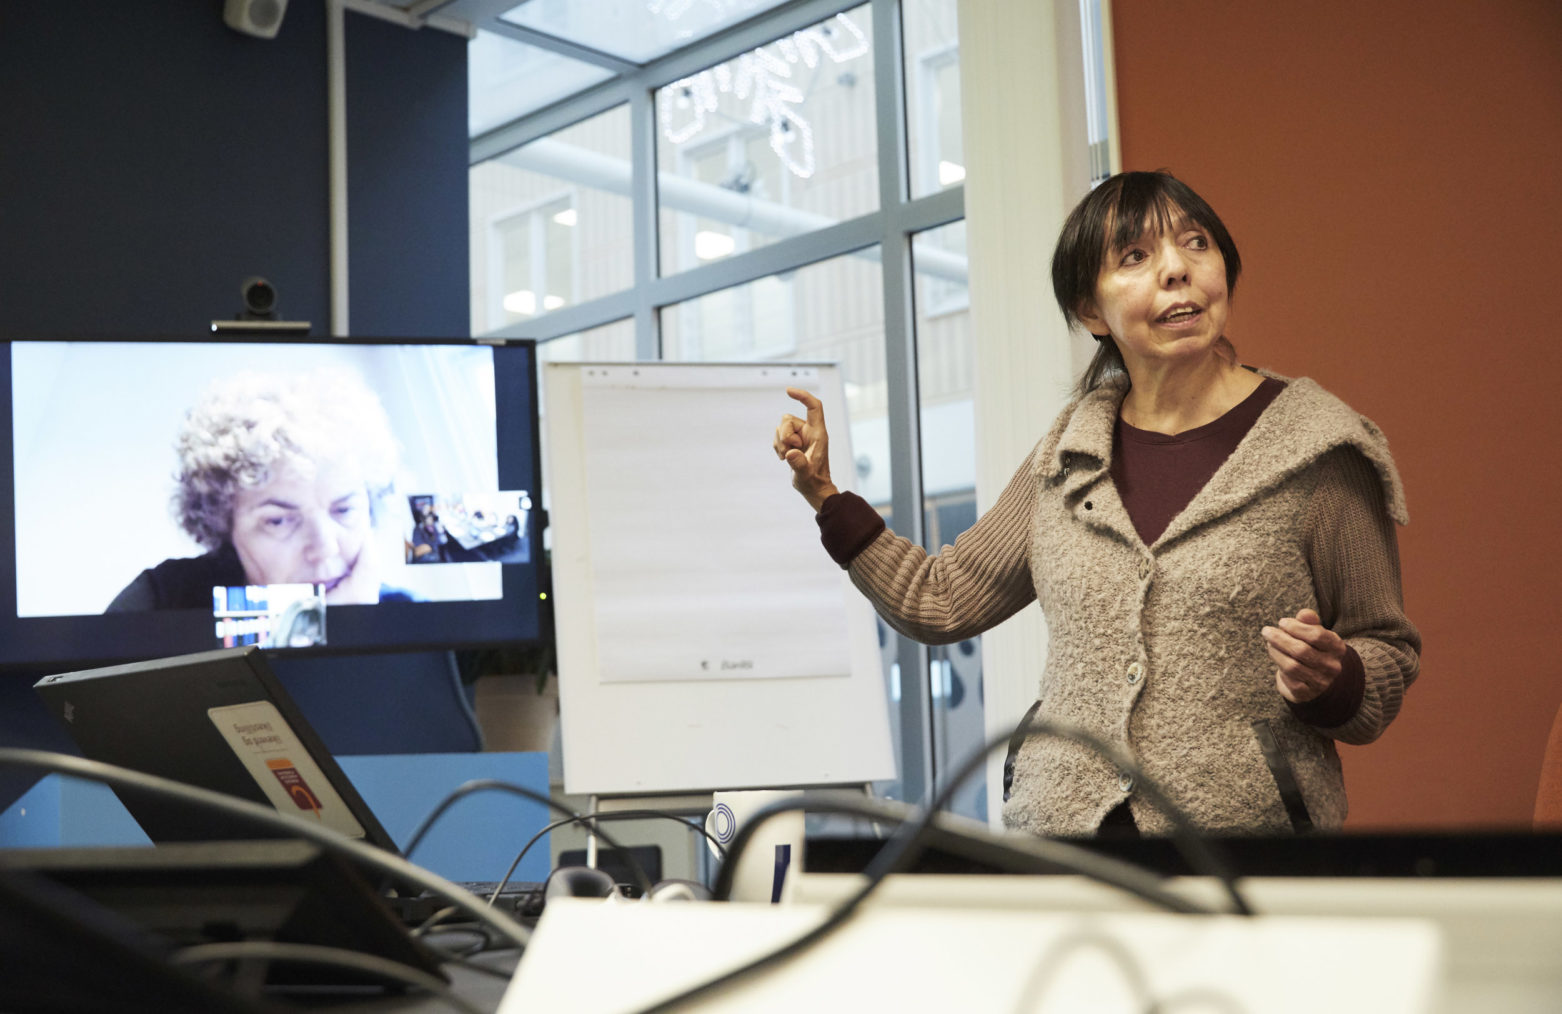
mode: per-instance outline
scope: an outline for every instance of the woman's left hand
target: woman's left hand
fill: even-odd
[[[1322,624],[1318,613],[1311,609],[1302,609],[1295,616],[1281,619],[1276,626],[1265,626],[1261,631],[1269,654],[1277,665],[1276,686],[1282,697],[1294,703],[1309,701],[1321,695],[1341,673],[1346,653],[1346,643],[1340,636]]]

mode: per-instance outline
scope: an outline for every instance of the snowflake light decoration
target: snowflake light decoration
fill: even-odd
[[[792,80],[794,68],[800,65],[813,70],[825,56],[837,65],[868,53],[867,39],[855,23],[843,13],[722,64],[669,84],[672,100],[659,103],[659,116],[664,135],[672,144],[681,144],[705,130],[708,117],[717,111],[719,95],[727,94],[749,102],[747,116],[750,123],[769,126],[769,145],[785,167],[798,178],[810,178],[816,169],[812,128],[799,108],[807,96]],[[666,7],[683,13],[691,4],[685,0],[675,0]]]

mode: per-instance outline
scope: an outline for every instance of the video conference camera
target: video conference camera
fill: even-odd
[[[241,319],[256,320],[276,320],[277,293],[274,287],[264,278],[255,276],[244,280],[241,287],[244,309]]]
[[[312,327],[308,321],[287,321],[278,319],[278,296],[276,288],[265,277],[251,276],[241,282],[242,311],[232,320],[212,320],[211,329],[214,334],[250,334],[307,335]]]

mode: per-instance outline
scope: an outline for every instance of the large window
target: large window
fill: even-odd
[[[576,250],[572,235],[579,215],[570,196],[566,194],[525,209],[512,212],[494,221],[489,246],[492,251],[489,262],[498,279],[489,291],[488,319],[507,323],[531,318],[573,302]]]
[[[859,488],[869,499],[888,503],[890,462],[882,446],[886,430],[884,316],[882,270],[874,249],[711,293],[662,309],[663,359],[697,361],[787,360],[838,363],[845,386],[853,448],[859,467]],[[733,317],[733,307],[772,306],[772,313],[756,316],[748,326]],[[862,461],[870,453],[879,461],[877,474],[863,475]],[[792,307],[813,308],[815,312],[792,312]]]
[[[469,131],[474,136],[506,123],[612,76],[612,72],[490,31],[479,31],[468,47],[469,109]]]
[[[959,52],[954,0],[942,2],[917,2],[904,4],[903,15],[904,53],[908,116],[907,128],[911,160],[912,194],[919,196],[962,183],[966,171],[961,134]]]
[[[742,20],[783,4],[784,0],[603,0],[524,0],[500,15],[506,24],[528,28],[638,64],[674,53]]]
[[[472,322],[479,334],[530,321],[567,306],[629,288],[633,282],[633,235],[630,198],[629,115],[627,106],[621,105],[550,135],[472,166],[469,185],[472,240]]]
[[[902,533],[936,550],[974,522],[973,394],[965,248],[958,42],[954,0],[690,4],[530,0],[486,28],[564,61],[584,90],[499,123],[494,118],[506,96],[474,97],[472,211],[474,327],[486,333],[543,338],[545,359],[663,358],[690,361],[829,361],[841,364],[859,490]],[[984,738],[979,641],[931,651],[879,628],[902,778],[879,789],[894,798],[921,799]],[[955,810],[985,819],[985,789],[973,782],[956,797]],[[490,80],[511,81],[492,60],[494,43],[479,36]],[[553,89],[564,69],[538,87]]]
[[[836,15],[662,87],[656,94],[662,270],[671,273],[869,212],[877,206],[877,163],[872,47],[864,26],[870,22],[867,6]]]

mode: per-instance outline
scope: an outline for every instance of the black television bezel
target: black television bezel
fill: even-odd
[[[206,609],[20,618],[17,613],[15,477],[12,346],[33,342],[97,344],[283,344],[363,346],[447,346],[486,347],[494,349],[500,488],[529,490],[537,507],[528,514],[528,533],[533,551],[531,564],[504,565],[502,599],[423,602],[383,602],[373,606],[343,606],[330,613],[327,644],[306,648],[266,649],[279,657],[319,657],[536,645],[549,638],[551,578],[543,546],[542,474],[537,344],[535,340],[404,336],[285,336],[270,334],[132,336],[90,335],[29,335],[4,339],[0,364],[0,393],[5,405],[0,418],[0,538],[5,540],[0,550],[0,673],[30,673],[112,665],[192,653],[220,647],[211,634],[212,615]],[[524,377],[507,376],[498,367],[505,350],[524,349],[527,360]],[[515,434],[515,412],[524,413],[527,446],[523,449],[505,445],[505,432]]]

